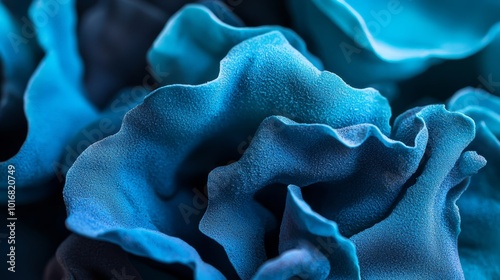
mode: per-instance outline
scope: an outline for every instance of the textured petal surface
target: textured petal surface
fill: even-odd
[[[476,123],[476,137],[469,147],[484,156],[488,162],[485,168],[471,178],[471,182],[469,187],[457,202],[462,220],[461,231],[459,238],[459,253],[466,278],[473,279],[496,279],[500,277],[500,156],[500,144],[499,140],[500,132],[500,99],[481,90],[468,88],[459,92],[450,100],[448,105],[450,109],[463,113],[473,118]]]
[[[391,278],[420,279],[424,278],[463,279],[463,274],[458,254],[457,246],[460,218],[455,202],[468,184],[468,176],[475,174],[485,163],[485,159],[473,152],[462,152],[474,137],[474,122],[462,115],[445,111],[440,105],[417,111],[416,117],[425,120],[429,135],[425,153],[414,181],[410,183],[400,200],[386,218],[379,223],[351,237],[356,247],[360,264],[362,278]]]
[[[280,232],[280,238],[279,251],[284,255],[277,258],[282,260],[283,265],[277,270],[282,275],[281,279],[289,279],[294,275],[307,279],[360,279],[359,266],[354,245],[351,241],[341,235],[336,224],[326,219],[312,210],[308,204],[304,201],[299,187],[291,185],[289,185],[285,209],[283,216]],[[304,250],[318,261],[314,261],[301,263],[297,266],[291,261],[286,262],[286,255],[295,250]],[[269,261],[260,268],[261,274],[267,277],[274,276],[270,273],[263,270],[270,263],[275,263],[274,260]],[[297,258],[298,261],[307,259]]]
[[[44,10],[50,1],[41,0],[34,3],[30,10],[31,17],[43,16],[47,17],[47,23],[37,30],[38,40],[47,53],[38,67],[26,90],[25,97],[25,112],[29,127],[27,138],[19,152],[12,158],[0,163],[0,168],[6,170],[7,166],[11,164],[15,166],[18,174],[24,174],[18,178],[16,182],[18,196],[17,202],[29,201],[48,193],[43,184],[54,176],[55,166],[61,155],[68,140],[82,127],[97,116],[95,109],[88,103],[82,93],[82,86],[81,82],[82,68],[77,51],[74,31],[76,22],[73,7],[74,1],[68,1],[58,6],[60,11],[50,18],[46,15]],[[1,173],[0,179],[5,182],[7,173]],[[2,190],[6,190],[6,186],[2,185]],[[0,200],[5,201],[5,196]]]
[[[436,58],[453,59],[464,58],[479,50],[491,41],[500,28],[500,4],[495,1],[482,1],[479,6],[477,2],[463,1],[413,1],[409,0],[373,1],[367,2],[354,0],[339,1],[333,0],[290,0],[289,4],[293,22],[298,31],[311,46],[311,50],[324,61],[326,69],[334,71],[356,86],[383,80],[396,80],[410,77],[422,71],[434,62]],[[457,28],[461,32],[454,32]],[[365,75],[358,75],[360,71]]]
[[[282,119],[269,119],[264,122],[243,157],[236,163],[216,169],[210,173],[208,185],[208,208],[200,224],[200,229],[223,246],[240,276],[247,279],[266,259],[265,235],[276,225],[275,216],[255,198],[263,191],[294,183],[302,188],[305,198],[319,214],[337,223],[341,234],[352,239],[360,251],[359,256],[362,277],[415,277],[420,274],[434,277],[438,275],[460,277],[461,271],[456,245],[459,220],[453,203],[466,183],[464,179],[484,164],[484,159],[473,153],[464,154],[453,170],[463,150],[474,136],[474,126],[472,121],[460,114],[449,113],[438,105],[408,112],[397,119],[390,140],[375,127],[369,124],[333,129],[323,125],[301,125]],[[410,246],[402,252],[400,247],[411,241],[417,241],[412,246],[426,246],[430,255],[421,255],[423,251]],[[404,270],[394,272],[399,265],[407,265]],[[463,184],[449,194],[448,191],[459,183]],[[271,203],[279,203],[279,197],[273,197]],[[403,254],[391,258],[391,253]],[[435,206],[430,202],[439,201]],[[414,218],[420,212],[418,220]],[[435,213],[440,213],[436,219]]]
[[[216,78],[219,72],[219,63],[227,54],[230,49],[244,40],[273,31],[280,31],[291,44],[321,70],[322,66],[320,62],[308,52],[302,40],[291,30],[281,27],[234,27],[223,22],[212,12],[204,6],[191,4],[186,6],[173,16],[155,42],[153,48],[148,55],[148,59],[153,68],[156,77],[160,77],[159,82],[164,85],[176,83],[185,84],[200,84]],[[220,12],[224,8],[220,7],[216,12]]]
[[[334,74],[320,71],[308,61],[278,32],[271,32],[245,41],[233,48],[221,63],[218,79],[198,86],[176,85],[163,87],[150,94],[143,103],[127,114],[120,132],[96,143],[83,152],[68,173],[64,194],[69,216],[67,220],[67,227],[78,234],[118,244],[131,253],[150,257],[161,262],[179,262],[191,267],[199,277],[221,277],[212,267],[203,262],[196,254],[193,247],[205,256],[204,247],[210,249],[210,240],[204,239],[198,229],[198,222],[205,207],[202,197],[196,196],[205,182],[209,171],[237,157],[239,144],[254,132],[263,119],[274,114],[290,114],[298,121],[325,123],[337,127],[367,123],[372,123],[388,134],[390,113],[387,101],[373,89],[358,90],[350,87]],[[216,255],[216,259],[224,259],[222,248]],[[208,250],[208,256],[214,256],[214,250]]]

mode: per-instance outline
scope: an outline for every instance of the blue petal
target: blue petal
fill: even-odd
[[[449,108],[467,115],[474,119],[476,123],[476,137],[469,148],[476,150],[485,157],[488,162],[485,168],[471,178],[471,184],[458,201],[462,220],[461,231],[459,238],[459,253],[466,278],[475,279],[495,279],[500,278],[500,157],[500,143],[499,139],[500,133],[500,98],[489,94],[481,90],[467,88],[458,92],[449,102]]]
[[[243,27],[234,27],[224,23],[207,8],[201,5],[190,4],[186,6],[173,16],[157,39],[148,55],[148,59],[158,80],[164,85],[176,83],[185,84],[200,84],[216,78],[219,72],[219,63],[226,55],[230,49],[244,40],[273,31],[280,31],[290,43],[295,48],[317,67],[321,70],[322,66],[320,62],[308,52],[303,41],[291,30],[280,27],[257,27],[253,28]]]
[[[381,222],[355,235],[351,239],[356,246],[363,278],[391,278],[432,279],[436,278],[451,279],[463,279],[463,274],[458,255],[457,242],[459,231],[459,214],[455,202],[468,184],[468,176],[472,175],[485,164],[485,160],[474,152],[462,152],[474,137],[474,124],[471,119],[465,117],[461,114],[447,112],[440,105],[426,108],[416,113],[416,117],[425,121],[429,136],[424,156],[414,181],[402,195],[401,199]]]
[[[264,121],[245,154],[237,163],[216,169],[210,173],[208,185],[208,207],[199,228],[223,246],[236,269],[243,278],[247,278],[266,258],[264,247],[264,235],[276,222],[267,210],[253,199],[256,193],[273,184],[310,186],[310,200],[320,213],[339,224],[340,232],[348,236],[374,224],[384,217],[402,190],[404,184],[416,170],[425,146],[410,147],[401,142],[391,140],[384,136],[377,127],[369,124],[356,125],[335,130],[323,125],[299,125],[284,119],[275,119],[271,118]],[[415,137],[425,144],[426,132],[418,122],[413,129],[404,132],[410,134],[400,136],[411,139]]]
[[[453,211],[453,204],[459,192],[448,198],[448,189],[458,184],[484,164],[482,158],[472,153],[465,154],[454,172],[450,171],[466,146],[474,136],[474,122],[460,114],[451,114],[439,106],[408,111],[396,120],[392,136],[395,140],[389,139],[373,125],[358,125],[333,130],[329,127],[321,125],[298,125],[284,119],[269,119],[264,122],[241,159],[236,163],[216,169],[210,173],[208,185],[208,208],[200,224],[200,229],[223,246],[240,276],[247,279],[267,258],[264,243],[264,234],[275,226],[276,221],[269,211],[255,200],[255,195],[265,189],[279,185],[296,184],[302,187],[306,199],[319,214],[338,223],[341,234],[352,238],[361,252],[358,256],[360,260],[361,274],[370,277],[414,275],[417,271],[447,275],[445,271],[433,272],[432,264],[449,268],[454,276],[461,274],[456,247],[457,230],[448,237],[444,234],[436,236],[439,228],[446,233],[448,228],[458,227],[458,218]],[[387,238],[385,242],[393,242],[392,232],[406,233],[404,242],[419,241],[418,246],[426,246],[426,242],[436,238],[448,246],[440,247],[439,242],[429,244],[430,255],[426,258],[417,256],[424,251],[414,248],[405,250],[408,256],[387,259],[392,254],[402,252],[396,242],[383,250],[377,239]],[[418,215],[418,203],[424,204],[437,199],[451,212],[429,207]],[[413,271],[405,270],[395,275],[394,268],[400,264],[415,265]],[[427,189],[407,198],[405,192],[410,193],[417,188]],[[421,216],[421,225],[411,223],[416,216]],[[443,213],[443,218],[435,219],[434,212]],[[392,217],[393,208],[402,213]],[[435,232],[420,232],[431,227]],[[440,194],[441,183],[447,175],[446,180]],[[419,239],[413,239],[413,234],[420,234]],[[279,201],[279,197],[274,197],[272,201]]]
[[[20,138],[25,136],[24,130],[19,127],[25,127],[23,112],[23,95],[28,80],[35,68],[35,58],[34,51],[30,43],[13,17],[1,1],[0,4],[0,103],[0,132],[5,136],[2,140],[3,147],[0,149],[8,149]],[[19,131],[20,136],[16,137],[12,134]],[[8,153],[11,151],[1,151],[2,157],[4,153]]]
[[[281,254],[277,259],[266,262],[259,270],[255,277],[260,280],[259,276],[263,279],[290,279],[294,274],[306,279],[360,279],[359,267],[354,245],[351,241],[341,235],[336,224],[315,213],[303,199],[300,188],[291,184],[288,189],[286,204],[280,231],[280,244],[279,249]],[[310,257],[300,258],[300,254]],[[297,258],[293,259],[293,255],[299,255]]]
[[[0,163],[0,168],[6,170],[8,165],[15,165],[17,174],[24,174],[16,179],[17,202],[27,202],[49,193],[43,184],[53,177],[58,163],[65,146],[72,136],[89,122],[96,118],[97,112],[87,101],[82,93],[81,77],[82,73],[82,65],[79,59],[74,31],[76,23],[73,7],[74,2],[70,1],[59,5],[59,12],[50,18],[44,11],[45,5],[49,5],[51,1],[35,1],[30,10],[31,17],[45,16],[47,21],[45,25],[41,25],[37,32],[40,43],[45,50],[46,54],[28,85],[25,95],[25,112],[29,127],[27,138],[20,150],[15,156],[8,160]],[[7,173],[1,173],[0,179],[6,181]],[[2,190],[6,190],[6,186],[2,185]],[[5,201],[6,196],[0,200]]]
[[[222,61],[218,78],[200,86],[176,85],[163,87],[150,94],[144,102],[126,115],[122,128],[118,133],[92,145],[82,153],[68,173],[64,194],[68,212],[67,227],[76,233],[92,238],[109,241],[118,244],[131,253],[148,256],[162,262],[181,262],[193,268],[197,276],[210,275],[218,276],[210,266],[200,260],[191,247],[178,238],[187,241],[198,250],[208,246],[197,229],[204,206],[191,191],[198,191],[199,183],[191,182],[192,178],[200,177],[204,180],[211,169],[235,155],[239,143],[253,133],[264,118],[274,114],[289,114],[299,121],[326,123],[334,127],[340,127],[364,123],[372,123],[388,134],[390,113],[387,101],[373,89],[358,90],[350,87],[334,74],[319,71],[292,46],[280,32],[271,32],[247,40],[234,47]],[[215,259],[223,258],[223,253]],[[205,153],[198,153],[201,148]]]
[[[279,279],[283,280],[290,279],[315,279],[320,280],[327,279],[330,269],[330,265],[324,255],[311,245],[304,242],[304,244],[300,244],[297,248],[290,249],[283,253],[279,257],[270,260],[263,264],[252,278],[254,280],[274,280]],[[352,277],[349,279],[357,279]]]
[[[500,28],[500,5],[495,1],[483,1],[479,3],[467,1],[412,1],[408,0],[374,1],[369,2],[349,0],[344,1],[324,0],[294,0],[289,3],[295,27],[310,45],[312,51],[322,59],[325,64],[326,69],[334,71],[355,85],[364,85],[382,80],[397,80],[410,77],[424,70],[438,59],[456,59],[466,57],[478,51],[491,41]]]

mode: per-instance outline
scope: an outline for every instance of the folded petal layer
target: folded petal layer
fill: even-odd
[[[368,2],[352,0],[339,1],[335,0],[290,0],[289,5],[294,25],[298,32],[308,43],[311,49],[325,64],[326,69],[334,71],[356,86],[389,80],[393,81],[411,77],[419,73],[440,59],[457,59],[466,57],[476,52],[488,44],[500,30],[500,5],[495,1],[483,1],[479,3],[467,1],[416,1],[408,0],[372,1]]]
[[[454,202],[467,183],[466,179],[484,164],[483,158],[471,152],[461,155],[464,149],[474,136],[474,126],[472,121],[460,114],[449,113],[440,106],[434,106],[408,111],[396,120],[391,139],[387,137],[374,125],[362,124],[336,129],[322,125],[301,125],[282,118],[270,118],[264,121],[243,157],[234,164],[218,168],[210,173],[208,185],[208,208],[200,224],[200,229],[224,247],[230,260],[242,278],[249,278],[268,257],[265,242],[266,234],[276,226],[276,216],[256,198],[263,191],[294,183],[301,187],[306,201],[322,216],[337,223],[341,234],[352,239],[359,251],[358,256],[363,277],[416,277],[418,271],[433,277],[440,275],[457,277],[462,273],[456,249],[459,219]],[[403,252],[399,246],[412,241],[416,243]],[[399,264],[406,265],[404,271],[394,272]],[[280,197],[273,196],[270,203],[279,203]],[[416,246],[425,246],[428,250],[417,250]],[[421,252],[430,252],[427,257]]]
[[[198,222],[204,209],[203,197],[197,196],[210,170],[238,156],[238,144],[253,133],[264,118],[276,114],[290,113],[298,121],[324,123],[337,127],[367,123],[372,123],[388,134],[390,113],[387,101],[373,89],[358,90],[350,87],[334,74],[320,71],[306,59],[278,32],[271,32],[244,41],[232,49],[220,65],[220,73],[216,80],[198,86],[186,85],[175,85],[163,87],[150,94],[144,102],[126,115],[123,126],[118,133],[92,145],[82,153],[68,173],[64,194],[68,212],[67,226],[70,230],[88,237],[116,243],[129,252],[167,263],[176,262],[184,264],[193,269],[196,276],[218,278],[222,276],[207,262],[214,263],[214,250],[203,253],[204,248],[210,248],[210,240],[198,232]],[[224,259],[222,251],[215,259]],[[203,261],[196,253],[195,249],[203,255]]]
[[[236,27],[226,24],[207,8],[201,5],[190,4],[186,6],[173,16],[155,42],[148,55],[148,59],[153,68],[156,79],[163,85],[174,84],[199,84],[207,82],[216,78],[219,72],[219,64],[231,48],[247,39],[273,31],[280,31],[289,42],[293,46],[322,71],[322,63],[308,52],[304,43],[294,32],[286,28],[266,26],[258,27]],[[217,11],[225,8],[221,6]]]
[[[51,5],[51,1],[42,0],[34,2],[30,11],[31,17],[43,16],[47,17],[47,23],[37,29],[39,41],[46,54],[33,76],[26,90],[24,107],[29,129],[26,140],[20,150],[14,157],[0,163],[0,168],[7,170],[7,165],[15,165],[18,174],[24,174],[16,179],[17,202],[26,202],[49,193],[44,185],[53,175],[60,157],[67,143],[75,133],[96,117],[97,113],[93,106],[89,104],[83,94],[81,81],[82,71],[82,65],[78,55],[75,32],[76,19],[72,0],[59,5],[59,12],[52,17],[48,17],[45,13],[45,5]],[[0,179],[6,181],[7,173],[1,173]],[[5,189],[3,184],[1,189]]]
[[[500,152],[500,98],[477,89],[467,88],[456,93],[448,103],[449,109],[463,113],[473,118],[476,123],[476,136],[469,148],[477,151],[486,158],[488,162],[485,168],[471,178],[471,182],[469,187],[457,202],[462,220],[459,241],[459,253],[466,278],[475,279],[495,279],[500,277]]]

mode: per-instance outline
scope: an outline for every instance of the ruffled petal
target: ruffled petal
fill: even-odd
[[[360,279],[358,262],[354,245],[351,241],[341,235],[336,224],[315,213],[303,199],[300,188],[291,184],[288,189],[286,204],[280,231],[280,241],[279,250],[281,254],[278,258],[268,261],[257,272],[255,279],[289,279],[294,276],[298,276],[304,279]]]
[[[321,70],[323,64],[308,52],[303,41],[291,30],[280,27],[257,27],[253,28],[243,27],[235,27],[224,23],[209,9],[201,5],[190,4],[186,6],[173,16],[157,39],[148,55],[148,59],[153,68],[155,78],[163,85],[174,84],[200,84],[215,79],[219,72],[219,64],[231,48],[247,39],[273,31],[278,31],[283,34],[290,44],[294,47],[311,62]],[[220,6],[216,11],[220,11],[225,7]]]
[[[334,130],[324,125],[299,125],[283,119],[269,119],[264,122],[241,159],[236,163],[216,169],[210,173],[208,185],[208,208],[200,224],[200,229],[223,246],[241,278],[248,278],[267,258],[265,242],[265,236],[276,224],[275,216],[255,198],[264,190],[290,184],[302,186],[305,199],[323,216],[338,223],[341,234],[351,237],[362,246],[361,273],[370,276],[377,276],[372,270],[382,271],[394,276],[392,267],[397,267],[399,262],[403,264],[409,260],[395,258],[384,266],[369,263],[367,253],[380,247],[377,241],[370,243],[371,234],[365,237],[365,233],[377,228],[382,223],[390,223],[372,236],[377,239],[379,235],[391,236],[391,232],[383,229],[392,227],[395,232],[403,231],[396,226],[420,233],[422,242],[435,238],[432,232],[420,232],[410,222],[407,228],[405,218],[390,216],[394,208],[402,207],[403,215],[415,215],[416,208],[409,203],[403,206],[398,202],[405,193],[420,185],[424,188],[438,184],[450,172],[449,178],[445,181],[443,194],[436,192],[420,193],[418,200],[422,203],[441,199],[449,213],[439,208],[428,208],[420,221],[433,228],[441,228],[446,233],[451,226],[449,241],[443,232],[440,240],[450,245],[443,248],[431,247],[434,251],[427,259],[412,258],[424,273],[433,273],[431,269],[423,269],[429,262],[433,262],[446,255],[453,259],[456,242],[458,219],[453,211],[453,204],[459,192],[447,199],[448,189],[458,184],[484,164],[483,158],[471,153],[465,154],[458,171],[450,171],[462,151],[474,135],[473,122],[462,115],[448,113],[440,105],[410,111],[396,119],[392,136],[395,140],[387,138],[377,128],[370,125],[358,125]],[[443,166],[439,175],[436,166],[436,174],[423,173],[428,167],[428,158],[437,157]],[[375,259],[382,264],[393,250],[400,252],[393,247]],[[443,219],[433,219],[434,211],[445,212]],[[446,267],[454,260],[436,262]],[[402,275],[415,275],[410,271],[401,271]],[[273,197],[271,203],[279,203],[279,197]],[[453,272],[461,273],[459,263],[457,270],[450,268]],[[453,142],[453,137],[459,137],[458,141]],[[421,254],[416,249],[414,255]],[[391,221],[386,222],[388,214]],[[455,251],[456,262],[458,257]]]
[[[459,238],[459,253],[466,278],[475,279],[496,279],[500,277],[500,156],[500,143],[499,139],[500,133],[500,99],[481,90],[469,88],[457,92],[448,103],[450,110],[461,112],[473,118],[476,123],[476,136],[469,148],[477,151],[486,158],[488,162],[485,168],[471,178],[471,182],[469,187],[460,198],[457,203],[459,207],[462,220],[461,231]]]
[[[462,152],[474,137],[474,124],[471,119],[465,117],[461,114],[447,112],[440,106],[432,106],[417,112],[416,117],[425,121],[429,135],[425,153],[414,181],[403,194],[400,200],[386,218],[373,226],[355,235],[351,239],[356,246],[363,278],[391,278],[420,279],[424,278],[463,279],[463,273],[458,255],[457,242],[460,218],[455,202],[468,184],[468,176],[475,174],[485,163],[485,159],[473,152]]]
[[[64,194],[68,212],[67,226],[71,230],[86,237],[113,242],[131,253],[150,257],[161,262],[180,262],[193,269],[198,277],[220,277],[206,261],[215,262],[225,258],[221,247],[215,261],[213,256],[217,249],[211,250],[210,240],[202,235],[197,229],[199,220],[207,204],[200,190],[210,170],[238,155],[238,144],[253,133],[262,120],[268,116],[290,112],[299,121],[326,123],[334,127],[340,127],[371,122],[385,132],[389,131],[390,110],[386,100],[373,89],[358,90],[350,87],[334,74],[319,71],[296,50],[292,47],[281,33],[271,32],[245,41],[233,48],[221,63],[218,79],[199,86],[177,85],[163,87],[150,94],[145,101],[127,114],[121,129],[118,133],[92,145],[82,153],[68,173]],[[203,255],[203,261],[195,254],[193,247]]]
[[[45,13],[46,5],[52,5],[51,1],[35,1],[30,10],[31,18],[45,17],[47,23],[40,26],[37,30],[38,39],[46,53],[30,82],[25,92],[25,112],[29,128],[27,138],[20,150],[14,157],[0,163],[0,168],[6,170],[8,165],[14,165],[18,174],[24,174],[16,179],[17,202],[27,202],[49,193],[43,184],[53,177],[60,157],[67,143],[75,133],[97,117],[97,113],[93,106],[88,103],[82,92],[82,65],[78,55],[76,44],[76,37],[74,33],[76,20],[73,8],[74,2],[68,1],[58,5],[59,12],[50,17]],[[7,173],[1,173],[0,179],[6,181]],[[6,185],[2,185],[2,190],[6,189]],[[5,201],[5,196],[0,200]]]
[[[476,52],[488,44],[500,30],[500,5],[495,1],[481,1],[481,3],[466,1],[443,2],[439,1],[412,1],[408,0],[374,1],[367,3],[363,1],[305,0],[291,0],[289,4],[294,26],[310,45],[312,51],[320,57],[328,70],[334,71],[356,86],[365,85],[375,82],[408,78],[424,70],[438,59],[456,59],[466,57]]]

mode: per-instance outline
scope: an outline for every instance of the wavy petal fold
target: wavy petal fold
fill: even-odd
[[[237,27],[226,24],[216,16],[222,12],[226,12],[222,6],[213,12],[206,7],[198,4],[191,4],[186,6],[173,16],[156,40],[148,55],[148,59],[153,68],[155,76],[160,78],[160,83],[164,85],[173,84],[189,84],[194,85],[207,82],[216,78],[219,72],[219,64],[231,48],[247,39],[273,31],[282,33],[290,44],[311,61],[317,67],[322,71],[322,65],[320,61],[308,52],[304,43],[292,30],[280,26],[244,27]]]
[[[301,187],[306,201],[322,216],[337,223],[340,233],[353,241],[357,248],[362,277],[415,277],[420,274],[460,277],[462,273],[458,256],[456,240],[458,235],[459,216],[454,203],[467,184],[467,178],[484,165],[484,159],[473,152],[461,153],[474,137],[474,122],[463,115],[449,112],[440,106],[413,109],[398,117],[390,139],[373,125],[363,124],[335,129],[321,124],[313,125],[298,124],[284,118],[270,118],[263,122],[257,134],[241,159],[233,164],[215,169],[209,174],[208,189],[208,208],[200,224],[200,229],[224,247],[230,260],[241,277],[246,279],[265,262],[268,257],[265,244],[265,235],[276,226],[276,217],[255,197],[267,189],[294,184]],[[273,203],[278,203],[280,197],[272,197]],[[405,268],[398,273],[394,268],[401,266]],[[416,247],[425,247],[424,252]]]
[[[296,31],[309,43],[311,49],[324,63],[326,69],[336,72],[357,87],[381,81],[395,81],[411,77],[423,71],[440,59],[457,59],[464,58],[478,51],[489,43],[500,30],[500,5],[495,1],[481,1],[480,6],[477,2],[463,1],[416,1],[408,0],[372,1],[368,2],[351,0],[340,1],[334,0],[291,0],[288,5]]]
[[[76,132],[82,128],[90,121],[97,117],[97,112],[87,101],[82,93],[81,77],[82,73],[82,65],[77,52],[75,32],[76,20],[73,7],[74,1],[68,1],[58,6],[60,11],[52,17],[47,17],[47,24],[40,26],[37,30],[38,39],[46,53],[26,88],[24,99],[25,114],[28,122],[28,135],[20,150],[14,157],[0,163],[0,168],[7,170],[7,165],[15,165],[18,174],[24,174],[17,179],[17,189],[19,202],[34,200],[41,196],[48,194],[48,190],[43,187],[53,177],[66,144]],[[30,15],[35,18],[38,13],[44,13],[44,5],[48,5],[49,1],[41,0],[34,3],[30,10]],[[6,181],[6,173],[1,173],[0,179]]]
[[[459,241],[459,253],[466,278],[475,279],[495,279],[500,277],[500,164],[500,98],[477,89],[467,88],[456,93],[448,103],[449,109],[463,113],[472,118],[476,123],[476,136],[469,148],[484,156],[488,162],[485,168],[471,178],[471,182],[469,187],[457,202],[462,220]]]
[[[173,85],[160,88],[149,95],[142,104],[127,113],[122,128],[118,133],[92,145],[82,153],[68,173],[64,194],[68,212],[67,227],[80,235],[117,244],[129,252],[167,263],[175,262],[182,263],[192,268],[197,277],[220,278],[221,274],[194,253],[210,242],[204,240],[197,228],[205,206],[199,189],[212,169],[238,156],[238,145],[255,131],[262,120],[271,115],[288,114],[298,121],[327,124],[336,128],[353,125],[371,123],[385,133],[389,133],[390,109],[385,98],[373,89],[358,90],[350,87],[334,74],[320,71],[289,43],[281,33],[274,31],[244,41],[233,48],[221,62],[219,76],[214,80],[198,86],[186,85]],[[222,253],[217,259],[223,259]]]

